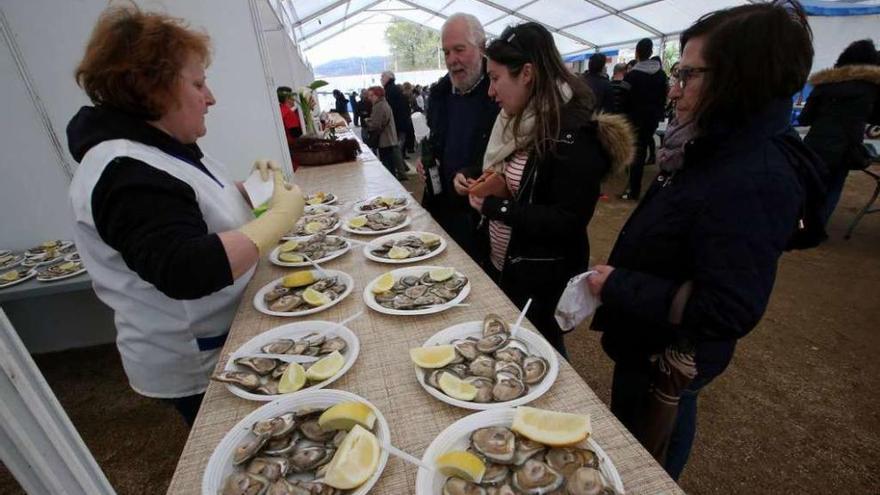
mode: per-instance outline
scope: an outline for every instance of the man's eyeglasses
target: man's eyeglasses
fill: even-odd
[[[696,75],[711,72],[711,69],[706,67],[683,67],[685,68],[680,68],[673,72],[673,76],[677,81],[677,85],[683,90],[686,86],[688,81]]]

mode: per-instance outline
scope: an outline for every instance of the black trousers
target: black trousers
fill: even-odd
[[[204,393],[184,397],[169,399],[161,399],[164,401],[172,404],[183,417],[188,426],[192,426],[195,420],[201,404],[204,397]]]
[[[654,135],[658,125],[657,121],[652,124],[644,124],[637,129],[637,136],[636,153],[633,161],[630,166],[629,181],[629,194],[631,199],[639,199],[641,192],[643,172],[646,160],[649,143],[653,143]]]

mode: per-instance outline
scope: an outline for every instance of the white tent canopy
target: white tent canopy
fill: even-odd
[[[540,22],[552,32],[559,51],[563,56],[584,52],[632,45],[641,38],[652,38],[664,41],[679,34],[701,16],[712,11],[748,3],[757,3],[761,0],[439,0],[277,0],[289,21],[291,34],[306,51],[357,25],[381,16],[391,16],[439,30],[446,18],[457,11],[476,15],[490,36],[497,36],[509,25],[530,21]],[[810,14],[829,15],[877,14],[880,9],[880,0],[832,1],[808,1],[803,2]]]

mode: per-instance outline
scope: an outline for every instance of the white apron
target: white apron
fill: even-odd
[[[187,162],[167,154],[157,148],[123,139],[102,142],[88,151],[77,170],[70,187],[70,198],[75,218],[74,240],[93,282],[93,287],[99,299],[114,310],[117,332],[117,344],[131,387],[142,395],[159,398],[177,398],[204,392],[242,294],[253,275],[255,267],[220,291],[195,300],[178,300],[169,298],[127,266],[119,252],[105,244],[96,230],[91,209],[92,191],[107,165],[116,157],[130,157],[165,172],[189,185],[193,189],[209,233],[217,233],[235,229],[254,218],[247,204],[221,164],[205,156],[201,161],[217,181]]]

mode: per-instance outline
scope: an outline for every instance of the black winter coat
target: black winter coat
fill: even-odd
[[[593,74],[589,72],[584,72],[582,76],[590,88],[595,99],[595,109],[608,113],[612,112],[614,105],[613,95],[611,93],[611,83],[608,78],[598,74]]]
[[[511,235],[499,285],[516,301],[514,294],[550,300],[554,306],[567,282],[573,276],[587,270],[590,250],[586,230],[599,196],[601,182],[611,169],[621,170],[631,159],[635,141],[630,127],[622,116],[600,115],[594,120],[575,120],[564,108],[562,125],[556,152],[541,159],[533,151],[524,169],[517,195],[509,200],[493,197],[485,198],[482,209],[483,216],[491,220],[500,220],[511,227]]]
[[[610,357],[620,363],[645,363],[648,357],[683,339],[695,345],[698,361],[721,359],[726,366],[736,341],[755,327],[765,311],[775,279],[778,259],[796,230],[807,192],[822,188],[820,178],[812,171],[823,166],[812,153],[790,153],[790,147],[806,147],[790,133],[791,101],[777,101],[752,125],[720,128],[686,144],[683,168],[674,173],[659,175],[621,231],[607,263],[615,268],[600,293],[603,304],[595,315],[592,328],[604,332],[601,343]],[[673,314],[677,314],[678,324],[669,323]],[[813,157],[812,162],[801,157]]]
[[[411,115],[409,111],[409,105],[400,88],[395,83],[395,79],[390,79],[388,83],[384,86],[385,94],[386,99],[391,107],[395,122],[395,127],[399,136],[409,131],[412,127]]]
[[[664,114],[668,89],[668,79],[660,63],[653,60],[648,60],[639,63],[624,76],[624,81],[630,84],[631,88],[629,94],[629,110],[628,115],[632,124],[638,128],[647,129],[653,128],[664,118]],[[649,73],[637,68],[644,64],[650,69],[655,68],[656,70]]]
[[[800,124],[812,126],[804,140],[825,162],[829,169],[838,170],[861,169],[867,165],[862,147],[866,124],[880,124],[880,66],[858,65],[851,65],[818,72],[810,78],[810,83],[815,86],[799,118]]]

